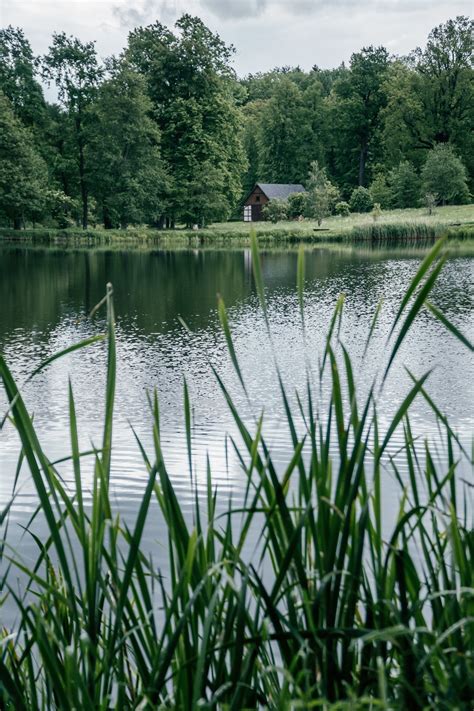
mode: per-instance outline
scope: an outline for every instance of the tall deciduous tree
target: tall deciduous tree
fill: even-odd
[[[45,115],[45,103],[41,87],[35,77],[35,59],[29,42],[26,38],[22,29],[10,26],[0,30],[0,89],[10,101],[15,113],[25,125],[30,126],[43,124]]]
[[[244,174],[242,182],[243,195],[247,195],[253,187],[255,183],[263,179],[263,175],[260,158],[260,148],[262,144],[262,125],[261,118],[267,102],[261,99],[256,99],[245,104],[242,109],[244,130],[243,135],[243,145],[247,158],[247,169]]]
[[[438,144],[434,149],[430,151],[422,171],[423,190],[425,194],[434,194],[442,204],[466,203],[470,197],[467,183],[467,173],[462,161],[454,152],[450,144]]]
[[[446,143],[455,139],[460,129],[472,128],[474,124],[473,108],[474,94],[474,73],[473,69],[474,49],[474,20],[460,16],[433,29],[429,35],[425,50],[418,48],[411,54],[411,61],[416,70],[419,80],[417,84],[425,110],[427,138],[436,143]]]
[[[116,67],[111,78],[100,87],[97,99],[89,110],[87,153],[91,190],[100,208],[105,228],[143,222],[158,223],[165,210],[169,181],[163,166],[160,151],[160,131],[151,117],[152,103],[146,93],[146,84],[144,78],[122,63]]]
[[[350,176],[349,182],[364,186],[367,179],[367,166],[371,157],[377,158],[377,140],[381,127],[382,111],[386,103],[386,94],[384,88],[384,83],[389,64],[388,51],[383,47],[374,47],[370,46],[351,56],[350,71],[335,83],[332,99],[332,114],[333,118],[335,149],[338,155],[336,159],[339,175]],[[349,159],[352,164],[347,164]]]
[[[298,183],[305,180],[312,160],[324,160],[323,141],[325,125],[324,105],[320,81],[314,80],[303,90],[285,74],[275,85],[272,98],[266,102],[260,116],[260,131],[259,164],[262,175],[261,179],[271,182]]]
[[[240,196],[242,174],[245,167],[245,157],[242,145],[242,118],[234,96],[235,77],[229,66],[233,50],[207,28],[199,18],[184,15],[176,24],[176,34],[159,23],[135,30],[130,34],[126,57],[145,77],[154,108],[154,115],[161,132],[162,154],[169,168],[175,187],[171,205],[171,219],[183,219],[187,223],[228,216],[233,205]]]
[[[460,16],[434,28],[430,33],[425,49],[417,48],[405,62],[398,62],[386,86],[388,97],[385,131],[385,142],[389,153],[396,161],[407,158],[421,165],[424,161],[426,152],[439,143],[450,143],[460,150],[470,173],[474,177],[474,71],[473,64],[474,40],[474,20]]]
[[[421,183],[420,178],[413,165],[407,161],[402,161],[398,166],[390,171],[388,181],[389,181],[391,196],[391,206],[395,208],[409,208],[419,206]]]
[[[87,177],[86,154],[87,132],[87,109],[95,98],[99,83],[103,75],[103,71],[98,62],[94,42],[83,43],[75,37],[68,37],[65,33],[53,34],[53,41],[48,53],[43,57],[42,64],[43,77],[49,82],[54,82],[57,87],[60,102],[66,111],[71,126],[75,147],[75,154],[82,207],[82,225],[85,230],[88,225],[88,210],[89,188]]]
[[[22,125],[21,121],[15,116],[11,103],[4,94],[0,91],[0,212],[13,222],[15,229],[19,229],[24,221],[29,218],[36,219],[42,215],[47,199],[47,167],[35,148],[31,131]]]

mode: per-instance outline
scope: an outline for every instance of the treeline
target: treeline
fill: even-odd
[[[57,226],[100,224],[107,228],[141,224],[163,227],[208,223],[238,215],[241,198],[256,181],[312,184],[316,191],[315,174],[337,191],[338,201],[354,203],[354,188],[360,204],[378,203],[383,207],[416,207],[428,192],[433,200],[446,203],[467,202],[474,187],[474,118],[473,21],[461,16],[431,31],[425,50],[416,49],[407,57],[392,57],[384,47],[368,47],[353,55],[349,64],[332,70],[284,68],[239,79],[231,68],[232,50],[198,18],[184,15],[172,30],[159,23],[133,30],[121,55],[100,62],[94,45],[62,33],[54,35],[48,53],[36,58],[22,29],[9,27],[0,31],[0,223],[18,228],[33,223]],[[56,104],[46,101],[42,88],[49,84],[57,96]]]

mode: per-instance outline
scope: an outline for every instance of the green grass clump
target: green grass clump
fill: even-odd
[[[110,501],[110,480],[116,373],[116,358],[112,287],[106,293],[108,359],[102,444],[91,452],[80,452],[74,396],[69,386],[70,459],[75,483],[72,491],[64,485],[60,467],[49,460],[6,361],[0,356],[0,376],[10,404],[8,416],[17,428],[22,447],[19,459],[27,464],[50,536],[37,542],[38,559],[28,567],[9,547],[6,533],[1,544],[1,596],[17,607],[17,619],[11,627],[5,619],[0,654],[0,699],[6,709],[307,709],[471,709],[474,690],[474,537],[468,487],[457,478],[460,461],[470,456],[427,391],[429,373],[416,380],[384,431],[377,416],[378,384],[364,398],[358,394],[349,351],[339,340],[344,298],[338,299],[318,368],[319,380],[330,377],[332,393],[327,408],[321,410],[319,384],[308,377],[297,413],[292,411],[280,373],[281,394],[294,449],[280,475],[264,435],[263,415],[250,425],[242,420],[217,371],[215,384],[224,394],[241,436],[233,444],[248,486],[243,504],[219,514],[211,470],[207,474],[207,503],[195,503],[194,524],[188,523],[172,484],[161,447],[158,395],[150,397],[150,424],[155,448],[148,453],[137,438],[148,480],[133,528],[124,523]],[[426,255],[401,304],[390,335],[387,374],[419,310],[426,309],[472,352],[467,338],[427,300],[446,259],[441,241]],[[447,464],[438,465],[431,443],[425,442],[422,457],[410,423],[410,405],[419,397],[424,398],[439,423],[439,443],[447,445]],[[167,527],[167,554],[154,559],[144,552],[143,533],[152,500],[156,500]],[[400,484],[399,513],[388,536],[383,513],[383,480],[388,466]],[[230,356],[243,388],[247,389],[234,348],[224,303],[219,301],[219,313]],[[252,238],[254,278],[270,336],[256,237]],[[190,401],[185,384],[184,407],[191,481],[193,477]],[[92,503],[86,506],[83,495],[84,467],[91,456],[93,461]],[[304,254],[299,252],[297,290],[304,333]],[[388,456],[393,437],[401,428],[405,445],[395,458]],[[250,560],[246,548],[258,537],[256,554]],[[409,473],[407,482],[399,476],[400,457]],[[9,506],[0,516],[5,531],[11,510]],[[93,337],[72,348],[86,347],[99,337]],[[27,581],[18,591],[17,572]],[[377,325],[377,309],[367,343]],[[33,375],[51,362],[48,358]]]
[[[345,236],[345,240],[351,242],[365,241],[380,244],[389,244],[430,245],[443,235],[450,239],[466,240],[474,238],[474,226],[469,224],[451,227],[447,227],[441,223],[430,224],[426,223],[409,222],[405,223],[374,223],[352,228],[352,231]]]

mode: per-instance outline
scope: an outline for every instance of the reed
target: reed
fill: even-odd
[[[295,413],[290,406],[282,373],[277,374],[293,448],[284,471],[279,473],[266,440],[263,417],[244,423],[217,371],[216,386],[223,392],[241,436],[233,444],[247,481],[245,501],[237,510],[230,500],[224,516],[217,511],[217,494],[208,469],[206,505],[196,499],[192,525],[188,522],[172,485],[161,446],[158,394],[150,398],[150,424],[155,448],[149,453],[137,438],[148,480],[133,527],[123,522],[110,497],[110,481],[116,374],[113,294],[111,285],[106,292],[108,361],[102,444],[89,455],[80,451],[74,395],[69,385],[70,459],[59,464],[51,462],[42,446],[19,389],[4,358],[0,356],[0,375],[10,405],[8,415],[22,440],[20,458],[29,468],[49,534],[46,540],[37,540],[38,560],[29,567],[9,547],[7,534],[1,542],[1,600],[16,604],[16,623],[11,627],[4,618],[0,657],[0,700],[6,709],[382,709],[470,709],[474,692],[474,538],[470,484],[458,478],[459,462],[470,455],[428,393],[428,373],[414,383],[384,431],[377,415],[379,383],[364,398],[359,395],[348,348],[338,340],[344,300],[338,299],[318,368],[318,379],[331,378],[331,398],[323,410],[310,371]],[[425,308],[472,352],[468,339],[427,300],[446,259],[442,240],[425,256],[400,306],[391,334],[387,374],[414,319]],[[439,423],[439,440],[447,445],[448,462],[438,465],[432,443],[424,442],[422,453],[411,429],[410,409],[415,398],[424,398]],[[143,548],[143,532],[152,501],[157,500],[168,529],[167,553],[148,557]],[[387,467],[400,484],[399,515],[387,537],[382,502]],[[218,309],[231,360],[245,389],[223,301]],[[252,237],[254,277],[270,336],[256,236]],[[83,503],[84,469],[91,455],[94,462],[91,505]],[[297,292],[304,331],[304,252],[298,258]],[[184,386],[184,409],[191,474],[193,461],[189,394]],[[388,454],[394,433],[403,430],[404,448],[395,459]],[[249,561],[245,545],[259,531],[258,556]],[[60,473],[65,463],[73,468],[75,486],[67,488]],[[5,533],[12,508],[6,507],[0,521]],[[409,473],[408,484],[398,473],[401,458]],[[14,582],[19,571],[26,581],[19,592]],[[98,339],[94,336],[72,348],[83,348]],[[376,329],[377,311],[367,341]]]

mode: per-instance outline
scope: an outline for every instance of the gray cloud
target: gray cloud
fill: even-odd
[[[210,12],[220,19],[225,20],[253,18],[276,10],[289,15],[310,15],[323,10],[356,8],[360,10],[376,9],[387,10],[411,10],[422,9],[432,5],[432,0],[367,0],[363,3],[358,0],[200,0],[201,7]]]
[[[358,13],[376,10],[402,12],[414,12],[432,7],[434,0],[363,0],[293,0],[135,0],[132,5],[131,0],[122,0],[121,4],[113,4],[112,11],[122,27],[129,28],[148,23],[158,19],[165,24],[173,24],[182,13],[187,12],[194,14],[212,16],[222,21],[254,19],[259,17],[290,16],[308,17],[317,13],[335,11],[357,11]]]
[[[176,0],[142,0],[131,6],[127,4],[113,5],[112,8],[113,15],[117,18],[121,26],[127,28],[131,28],[142,25],[154,20],[158,20],[166,24],[172,24],[182,12],[182,8]]]
[[[271,0],[201,0],[201,4],[204,9],[208,10],[220,19],[237,19],[249,17],[257,17],[265,12],[269,4],[272,4]]]

